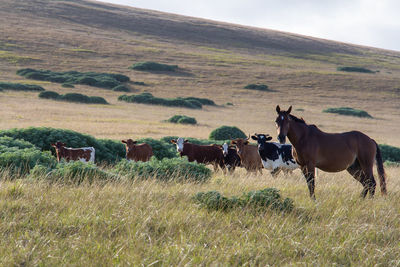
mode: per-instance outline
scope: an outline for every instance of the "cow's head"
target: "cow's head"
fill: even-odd
[[[256,133],[252,136],[251,137],[252,139],[257,141],[258,145],[258,149],[260,150],[264,150],[264,149],[266,142],[272,140],[272,137],[267,134],[256,134]]]
[[[187,140],[182,139],[184,138],[179,137],[179,138],[175,140],[176,139],[172,139],[171,142],[172,143],[176,144],[177,148],[178,153],[179,152],[183,152],[184,143],[186,143],[189,141]]]
[[[59,148],[64,147],[67,145],[65,143],[58,141],[57,142],[50,145],[56,149],[61,149]]]
[[[232,144],[236,145],[238,154],[242,154],[244,147],[249,144],[248,138],[245,139],[241,138],[236,138],[238,139],[231,140],[231,144]]]
[[[291,105],[287,111],[285,111],[280,109],[279,105],[277,105],[276,110],[276,111],[278,115],[275,121],[276,123],[277,131],[278,135],[278,139],[281,144],[285,144],[286,140],[286,137],[289,130],[289,122],[290,118],[289,115],[292,109],[292,107]]]
[[[223,154],[225,158],[228,154],[229,145],[226,143],[225,142],[222,146]]]
[[[128,140],[121,140],[121,142],[126,144],[126,149],[127,153],[136,146],[137,143],[138,142],[131,139],[126,139]]]

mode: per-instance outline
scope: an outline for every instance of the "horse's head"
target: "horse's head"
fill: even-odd
[[[277,131],[278,135],[278,139],[281,144],[285,144],[286,140],[286,137],[289,130],[289,122],[290,118],[289,115],[292,109],[292,107],[291,105],[287,111],[285,111],[280,109],[279,105],[277,105],[276,110],[278,115],[275,121],[276,123]]]

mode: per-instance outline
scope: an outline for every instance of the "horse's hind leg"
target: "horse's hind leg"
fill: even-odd
[[[356,159],[354,163],[349,167],[347,169],[348,172],[358,181],[362,184],[363,188],[361,195],[364,199],[369,191],[370,192],[370,196],[373,197],[375,190],[376,184],[375,180],[373,176],[372,170],[370,171],[364,171],[358,159]]]

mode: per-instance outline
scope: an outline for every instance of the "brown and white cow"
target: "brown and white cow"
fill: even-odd
[[[139,144],[137,144],[137,141],[133,141],[132,139],[129,139],[125,140],[121,140],[122,143],[125,143],[126,147],[126,159],[129,160],[137,161],[141,161],[145,162],[150,160],[150,159],[153,155],[153,151],[151,146],[150,145],[145,143]]]
[[[58,162],[60,162],[63,158],[67,161],[79,161],[87,163],[87,162],[91,162],[93,163],[95,159],[95,151],[94,147],[72,148],[66,147],[66,144],[62,142],[59,141],[54,144],[50,145],[55,148]]]
[[[245,168],[248,172],[255,172],[259,171],[262,175],[262,169],[263,167],[260,155],[259,155],[257,146],[249,145],[249,138],[244,139],[242,138],[236,138],[238,139],[231,140],[231,143],[236,145],[237,149],[237,152],[241,160],[241,166]]]
[[[177,150],[179,152],[181,157],[186,156],[188,157],[188,161],[191,162],[195,161],[198,163],[208,164],[212,164],[215,172],[218,168],[218,165],[224,172],[225,170],[224,158],[222,150],[218,146],[212,145],[199,145],[190,143],[182,138],[172,139],[170,142],[176,144]]]

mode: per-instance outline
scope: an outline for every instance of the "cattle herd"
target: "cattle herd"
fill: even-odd
[[[175,144],[178,151],[181,157],[187,156],[189,162],[194,162],[213,165],[215,172],[220,168],[224,173],[227,169],[231,173],[238,167],[243,167],[249,172],[258,172],[262,173],[263,168],[270,170],[272,175],[276,175],[282,170],[287,173],[298,167],[293,158],[291,152],[291,145],[282,145],[278,143],[268,142],[273,138],[268,135],[262,134],[256,134],[251,137],[258,142],[258,146],[251,145],[248,138],[239,138],[232,140],[230,144],[225,143],[222,145],[215,144],[209,145],[201,145],[190,143],[186,140],[182,138],[172,139],[171,143]],[[95,150],[93,147],[73,148],[66,147],[66,143],[58,142],[50,146],[55,148],[58,161],[62,160],[71,161],[94,162],[95,156]],[[120,141],[126,145],[126,160],[148,162],[153,155],[153,151],[151,145],[144,143],[140,144],[130,139]]]

